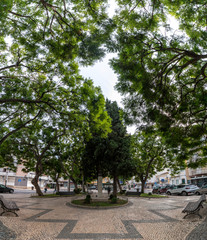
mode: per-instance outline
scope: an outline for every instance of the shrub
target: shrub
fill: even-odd
[[[125,194],[126,190],[122,190],[121,189],[120,194]]]
[[[112,196],[111,201],[112,205],[113,204],[117,203],[117,197],[116,196]]]
[[[74,189],[74,193],[79,194],[81,192],[81,188],[76,188],[78,189]]]
[[[110,194],[109,199],[110,201],[113,197],[113,194]]]
[[[91,203],[91,199],[92,200],[90,195],[88,194],[87,194],[85,199],[84,202],[84,203],[89,204]]]
[[[149,191],[148,195],[152,195],[151,191],[150,193]]]

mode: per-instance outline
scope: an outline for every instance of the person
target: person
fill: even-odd
[[[108,190],[108,195],[110,195],[111,189],[109,186],[107,190]]]
[[[47,187],[45,185],[44,192],[45,194],[47,191]]]

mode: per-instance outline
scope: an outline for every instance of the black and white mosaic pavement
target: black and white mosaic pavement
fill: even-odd
[[[142,235],[140,234],[134,226],[134,224],[139,223],[154,223],[173,222],[177,222],[178,220],[170,217],[162,213],[163,210],[174,210],[181,207],[173,207],[169,206],[159,210],[149,209],[148,211],[155,215],[159,217],[159,218],[154,220],[150,219],[149,220],[145,219],[141,220],[121,220],[122,223],[125,228],[127,233],[126,234],[108,233],[72,233],[72,232],[76,225],[78,221],[79,220],[53,219],[41,219],[40,217],[47,214],[52,211],[53,211],[53,209],[31,208],[27,207],[23,206],[28,209],[37,210],[38,212],[39,213],[34,215],[29,218],[25,219],[25,221],[40,222],[66,223],[65,227],[62,230],[59,234],[58,233],[57,239],[143,239]]]
[[[147,216],[155,216],[151,219],[145,218],[139,220],[129,219],[120,219],[121,222],[125,230],[123,233],[97,233],[93,232],[89,233],[76,233],[74,230],[80,220],[74,219],[61,219],[49,218],[50,214],[56,208],[44,208],[38,203],[34,203],[30,202],[29,204],[19,205],[20,209],[26,209],[30,210],[37,211],[37,213],[23,220],[24,221],[30,223],[31,222],[40,223],[64,223],[64,227],[57,232],[56,239],[138,239],[144,239],[144,238],[135,226],[140,223],[150,224],[165,223],[177,223],[181,220],[176,219],[178,218],[169,217],[173,215],[167,213],[174,210],[178,209],[182,210],[183,206],[167,203],[156,208],[151,208],[148,205],[149,209],[145,211],[152,213]],[[185,240],[207,240],[207,217],[190,233],[189,233]],[[17,237],[13,230],[9,229],[0,221],[0,240],[16,239]],[[133,206],[130,204],[125,207],[127,212],[127,208]]]
[[[11,240],[16,239],[16,235],[15,232],[10,229],[8,229],[0,220],[0,240]]]

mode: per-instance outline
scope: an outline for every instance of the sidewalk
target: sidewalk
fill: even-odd
[[[207,239],[202,237],[207,235],[207,203],[200,212],[204,218],[200,219],[196,216],[190,216],[186,219],[183,219],[182,209],[186,206],[187,202],[197,200],[200,196],[175,196],[167,198],[151,199],[129,197],[130,204],[124,207],[104,210],[96,209],[89,210],[66,205],[74,197],[50,198],[29,198],[29,195],[17,194],[4,194],[4,198],[14,200],[20,208],[19,217],[14,217],[6,216],[0,217],[0,239],[35,240],[70,239],[110,239],[163,240],[190,240]]]

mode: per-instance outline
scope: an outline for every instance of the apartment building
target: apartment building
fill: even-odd
[[[189,176],[191,179],[191,183],[194,184],[198,185],[199,187],[202,186],[203,183],[207,183],[207,166],[205,167],[203,167],[195,169],[189,169]]]
[[[23,170],[24,166],[22,165],[17,165],[17,169],[16,172],[14,172],[8,167],[0,168],[0,184],[3,184],[7,186],[19,188],[30,188],[30,190],[33,186],[31,182],[35,175],[33,172],[25,173]],[[41,178],[39,178],[39,184],[42,189],[51,179],[47,176],[41,176]]]

